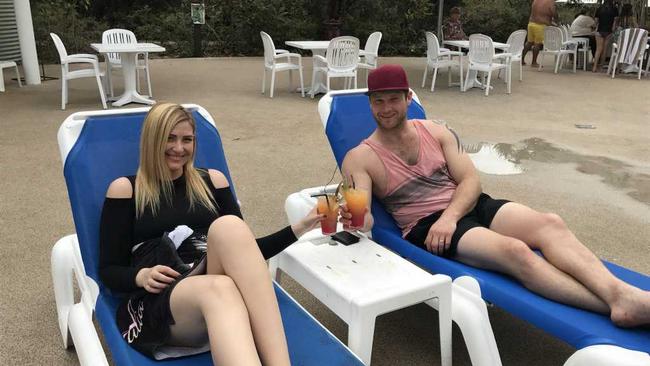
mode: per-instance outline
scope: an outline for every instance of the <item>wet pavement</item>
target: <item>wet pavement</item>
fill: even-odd
[[[477,169],[485,174],[500,175],[520,174],[526,172],[526,161],[532,161],[553,164],[574,164],[576,171],[584,174],[598,176],[604,184],[622,191],[631,197],[650,206],[650,164],[643,166],[638,166],[603,156],[597,156],[583,155],[565,148],[558,147],[540,138],[528,138],[516,144],[500,143],[483,143],[466,145],[465,148],[472,159]]]

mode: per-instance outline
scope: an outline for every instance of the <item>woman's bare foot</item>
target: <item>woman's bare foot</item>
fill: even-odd
[[[646,291],[630,286],[626,286],[621,292],[617,300],[611,306],[611,312],[610,317],[613,323],[621,327],[634,327],[650,325],[650,292]]]

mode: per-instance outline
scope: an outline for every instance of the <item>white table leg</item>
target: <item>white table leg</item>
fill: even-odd
[[[350,320],[348,332],[348,347],[363,361],[365,365],[369,366],[371,362],[372,349],[375,326],[376,314],[354,314]]]
[[[317,73],[316,77],[315,84],[310,86],[309,90],[305,93],[311,93],[313,89],[314,95],[319,94],[324,94],[328,92],[327,86],[325,84],[324,79],[327,77],[322,73]],[[319,55],[325,57],[326,50],[312,50],[312,56]],[[314,58],[312,58],[312,62],[313,68],[317,67],[316,62]]]
[[[138,103],[150,105],[154,105],[155,101],[139,94],[136,88],[136,61],[137,53],[131,52],[124,52],[120,54],[122,62],[122,70],[124,77],[124,93],[120,96],[118,100],[112,103],[113,106],[121,107],[126,104],[133,103]]]

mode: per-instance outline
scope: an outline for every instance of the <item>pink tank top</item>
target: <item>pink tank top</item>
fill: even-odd
[[[404,238],[419,220],[433,213],[447,208],[456,189],[457,184],[449,173],[441,145],[428,131],[421,120],[409,120],[408,123],[413,123],[418,134],[420,143],[417,163],[410,166],[397,155],[380,144],[367,139],[361,142],[371,147],[383,163],[386,173],[387,183],[385,196],[378,198],[397,222]]]

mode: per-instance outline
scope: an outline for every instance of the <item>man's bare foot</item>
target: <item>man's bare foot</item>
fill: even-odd
[[[611,307],[611,312],[610,317],[613,323],[621,327],[634,327],[650,325],[650,292],[627,286],[622,290],[618,299]]]

